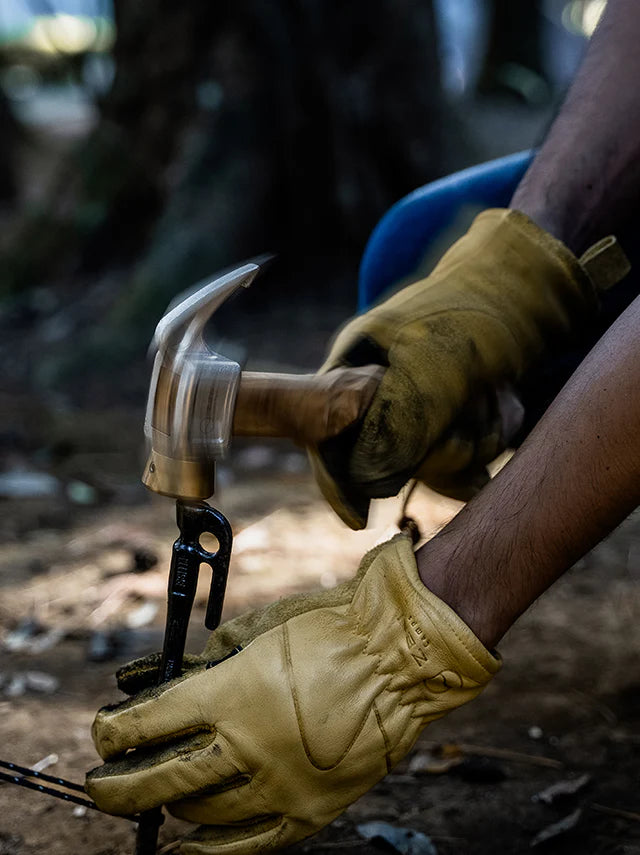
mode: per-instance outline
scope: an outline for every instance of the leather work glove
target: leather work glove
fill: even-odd
[[[309,836],[337,817],[346,807],[382,778],[411,748],[424,726],[475,697],[500,668],[500,658],[487,651],[461,619],[420,582],[410,538],[400,535],[365,555],[355,580],[326,593],[282,601],[268,619],[242,625],[239,633],[229,631],[221,645],[214,634],[202,661],[181,678],[99,712],[93,726],[94,743],[106,763],[88,774],[86,789],[101,809],[127,815],[165,803],[174,816],[203,825],[182,842],[182,855],[246,855],[274,850]],[[240,652],[209,669],[204,662],[211,652],[222,653],[241,636],[249,642]]]
[[[477,216],[466,235],[449,249],[432,273],[347,324],[338,335],[320,373],[342,366],[381,364],[387,370],[362,422],[309,452],[320,489],[340,517],[354,529],[365,527],[370,499],[395,495],[410,477],[416,477],[444,495],[467,501],[488,481],[486,466],[506,448],[510,437],[504,427],[504,395],[513,399],[518,380],[546,351],[585,325],[598,310],[598,291],[618,282],[630,268],[614,237],[604,238],[578,260],[565,246],[517,210],[490,209]]]

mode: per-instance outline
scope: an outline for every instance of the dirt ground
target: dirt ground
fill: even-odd
[[[538,847],[550,855],[622,855],[640,853],[640,516],[635,515],[560,581],[518,623],[499,646],[506,666],[478,700],[428,728],[404,762],[327,829],[290,850],[297,853],[380,852],[380,846],[359,836],[357,825],[378,820],[429,835],[439,855],[511,855],[526,852],[545,830],[562,819],[571,828]],[[172,501],[148,495],[138,482],[142,412],[81,413],[63,401],[21,398],[22,375],[49,370],[56,331],[51,325],[32,335],[10,314],[0,331],[3,370],[17,378],[12,392],[0,392],[0,482],[6,473],[41,496],[7,498],[0,488],[0,758],[29,766],[49,757],[47,772],[80,782],[97,760],[88,731],[97,708],[118,698],[113,673],[121,662],[160,648],[170,547],[177,534]],[[225,607],[227,617],[295,591],[331,586],[353,573],[363,552],[390,532],[400,506],[394,499],[377,506],[372,529],[356,534],[343,527],[321,501],[301,454],[286,445],[237,443],[231,464],[220,469],[216,503],[233,525],[235,542]],[[8,784],[0,784],[0,855],[126,855],[133,852],[134,825]],[[486,158],[524,148],[540,133],[546,117],[532,121],[512,111],[484,123]],[[309,361],[301,363],[301,349],[290,342],[288,363],[317,365],[328,332],[337,320],[313,308],[311,321],[297,319]],[[433,534],[458,507],[423,492],[411,506],[425,534]],[[259,323],[247,352],[271,359],[293,335],[289,313],[269,337]],[[203,572],[188,648],[198,652],[207,636],[203,626],[207,578]],[[583,787],[548,804],[534,797],[551,786],[585,777]],[[169,818],[161,830],[161,844],[170,852],[183,826]]]
[[[380,852],[378,842],[365,842],[356,829],[360,823],[377,820],[428,834],[440,855],[526,852],[541,831],[566,816],[575,821],[571,829],[541,845],[549,853],[640,853],[639,767],[640,753],[640,677],[637,670],[640,645],[640,516],[635,516],[588,556],[537,603],[500,644],[506,667],[479,700],[426,730],[411,756],[322,833],[290,850],[297,852]],[[2,657],[0,691],[1,758],[29,766],[54,753],[58,758],[46,771],[77,781],[97,762],[88,732],[95,710],[118,695],[112,674],[119,663],[159,647],[163,628],[164,595],[170,546],[176,534],[171,500],[148,496],[135,480],[138,452],[117,450],[120,436],[135,436],[140,427],[131,419],[110,427],[102,457],[79,448],[61,464],[48,466],[62,486],[56,497],[4,500],[1,507],[0,604]],[[377,505],[372,529],[354,534],[341,525],[321,501],[301,455],[286,445],[237,446],[233,466],[221,469],[216,503],[231,520],[236,538],[225,609],[226,616],[293,591],[333,585],[352,573],[364,551],[389,532],[400,506],[396,499]],[[51,797],[0,784],[0,855],[88,853],[95,855],[122,855],[133,851],[134,825],[90,811],[84,813]],[[425,533],[434,533],[457,507],[425,492],[412,501]],[[578,793],[559,796],[551,806],[533,798],[546,787],[588,775],[588,780]],[[203,606],[207,593],[204,573],[188,647],[196,651],[204,641]],[[93,491],[84,496],[71,486],[83,471],[94,473]],[[168,819],[160,834],[168,852],[182,826]],[[24,678],[25,672],[38,672],[46,678]]]

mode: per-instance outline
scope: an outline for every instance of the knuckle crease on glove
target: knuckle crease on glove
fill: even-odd
[[[253,838],[257,841],[258,836],[270,835],[268,849],[276,848],[277,842],[284,832],[287,824],[280,814],[267,817],[257,817],[256,820],[235,825],[202,825],[185,838],[182,848],[188,852],[192,849],[191,844],[212,844],[220,847]],[[197,852],[207,852],[206,848],[194,847],[192,851]],[[266,841],[262,841],[265,845],[265,850],[252,849],[253,852],[266,851]]]
[[[176,756],[176,735],[172,744],[133,750],[88,776],[87,790],[108,813],[131,813],[130,807],[164,803],[177,818],[204,825],[182,843],[182,855],[255,855],[295,843],[325,826],[397,764],[410,750],[424,726],[474,698],[500,668],[500,658],[488,652],[458,616],[421,583],[411,540],[402,534],[366,554],[351,585],[305,604],[311,608],[279,609],[280,624],[264,619],[261,625],[265,629],[219,672],[203,671],[191,677],[190,690],[162,699],[158,709],[153,699],[136,707],[133,714],[105,725],[104,732],[118,744],[119,731],[128,725],[141,737],[203,720],[217,723],[217,738],[202,732],[180,741],[181,756]]]
[[[246,773],[239,773],[218,783],[207,785],[198,790],[183,797],[183,800],[191,800],[209,796],[215,796],[233,789],[238,789],[250,783],[253,777]]]
[[[197,733],[189,735],[177,743],[174,735],[168,736],[160,743],[142,745],[106,762],[103,766],[97,767],[88,774],[92,781],[119,775],[130,775],[145,769],[155,768],[173,760],[188,762],[196,752],[205,750],[215,743],[216,733],[215,729],[202,729]]]
[[[185,746],[190,739],[199,740],[206,736],[207,744],[216,739],[217,730],[214,726],[203,723],[145,740],[137,741],[135,745],[125,747],[118,751],[110,750],[112,741],[107,734],[102,733],[99,743],[96,739],[96,746],[104,760],[111,761],[131,755],[141,756],[142,752],[151,752],[167,748],[173,748],[177,741],[184,740]]]
[[[201,725],[196,725],[184,728],[165,735],[140,742],[134,750],[138,751],[156,747],[173,746],[176,740],[191,737],[197,737],[205,734],[209,735],[209,742],[213,741],[217,734],[217,730],[215,726],[204,723]]]

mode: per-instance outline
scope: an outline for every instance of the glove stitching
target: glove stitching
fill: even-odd
[[[306,729],[304,725],[294,678],[288,627],[286,623],[281,626],[283,638],[283,642],[287,675],[303,749],[310,764],[320,771],[329,771],[337,768],[351,750],[365,726],[371,711],[371,707],[363,717],[350,742],[336,761],[330,765],[324,766],[317,762],[313,756],[306,734]]]
[[[369,651],[369,645],[373,640],[372,635],[369,631],[364,629],[359,615],[352,607],[352,603],[349,603],[348,612],[354,619],[354,631],[366,642],[362,652],[373,658],[376,662],[374,669],[374,673],[383,678],[387,678],[386,684],[382,690],[402,695],[410,686],[389,687],[393,680],[394,672],[391,666],[383,667],[383,658],[380,653]],[[401,624],[404,622],[405,614],[396,608],[393,620]],[[433,679],[437,674],[430,677],[425,677],[423,680],[417,679],[413,685],[417,685],[424,682],[428,679]],[[414,701],[403,701],[402,699],[398,702],[402,705],[414,703]],[[424,604],[420,601],[416,604],[421,611]],[[398,537],[405,537],[403,534]]]
[[[427,680],[432,680],[448,670],[458,675],[463,685],[457,688],[469,691],[475,687],[482,688],[493,675],[485,668],[457,630],[450,622],[445,615],[437,615],[443,621],[464,649],[482,671],[484,679],[478,680],[453,668],[443,667],[438,673],[415,681],[414,686],[422,685],[428,694],[426,700],[434,701],[442,697],[453,688],[444,683],[446,687],[443,692],[433,693],[427,685]],[[369,650],[369,644],[372,640],[371,634],[364,631],[357,616],[351,609],[350,613],[355,617],[355,628],[357,632],[365,641],[363,652],[372,657],[377,661],[374,671],[378,676],[390,678],[382,689],[401,696],[398,701],[399,706],[418,705],[416,701],[412,698],[405,700],[403,696],[412,686],[390,686],[393,676],[393,671],[385,670],[382,666],[382,656]],[[398,611],[395,619],[402,621],[404,616]],[[451,654],[450,659],[455,659],[450,647],[446,645]],[[473,685],[464,685],[465,680]],[[419,603],[420,609],[425,604]]]
[[[446,691],[437,693],[431,692],[426,681],[435,679],[447,670],[457,673],[454,669],[443,667],[438,673],[417,681],[409,686],[398,686],[394,688],[389,686],[393,676],[393,671],[386,671],[381,668],[382,658],[380,654],[373,653],[368,650],[369,643],[372,639],[371,634],[364,632],[361,628],[358,619],[356,625],[358,632],[365,640],[365,647],[363,652],[377,660],[378,664],[375,669],[375,673],[379,676],[391,678],[382,690],[399,696],[397,702],[400,707],[411,706],[416,707],[425,701],[430,702],[438,702],[449,691],[453,688],[447,685],[445,680]],[[385,743],[385,762],[387,766],[387,773],[393,769],[390,759],[392,748],[383,725],[377,706],[374,700],[373,707],[377,722]],[[427,723],[444,716],[448,710],[435,711],[427,716],[413,710],[410,715],[410,719],[421,719]],[[417,701],[413,698],[404,698],[407,690],[420,685],[427,691],[427,696],[422,698]],[[398,611],[397,616],[398,621],[403,622],[403,615]],[[471,680],[477,687],[481,687],[485,684]],[[402,741],[403,733],[396,743],[396,748]],[[462,674],[459,675],[462,683]]]
[[[440,620],[447,626],[451,634],[453,634],[460,644],[482,672],[483,677],[490,680],[493,675],[482,663],[468,644],[456,627],[448,620],[446,615],[439,615]],[[481,681],[474,678],[467,674],[463,674],[459,671],[459,677],[465,677],[477,686],[483,685],[486,681]],[[449,670],[454,671],[454,668],[442,670]],[[449,644],[447,647],[450,650]]]
[[[483,676],[490,679],[493,675],[471,648],[468,642],[460,631],[459,626],[462,622],[449,606],[433,594],[423,583],[418,575],[415,559],[410,563],[406,562],[406,558],[398,549],[398,558],[402,565],[408,581],[413,590],[412,600],[416,610],[424,614],[429,622],[434,623],[436,620],[446,626],[477,665]],[[482,681],[466,676],[478,685],[482,685]],[[433,598],[436,603],[429,603],[429,598]],[[451,616],[448,612],[452,613],[456,620],[452,621]],[[478,645],[484,650],[483,645],[478,641]],[[429,595],[425,599],[424,591]],[[443,633],[439,633],[443,641]],[[472,630],[468,629],[469,633],[473,634]],[[448,644],[447,649],[452,650]]]
[[[382,720],[382,717],[378,709],[376,702],[374,701],[372,705],[376,720],[384,742],[385,748],[385,762],[387,769],[387,774],[391,771],[393,767],[390,760],[391,749],[391,745]]]
[[[578,257],[561,241],[545,230],[536,225],[528,216],[516,209],[510,209],[507,219],[520,235],[530,239],[529,232],[535,230],[536,241],[549,253],[550,260],[554,265],[559,263],[563,274],[568,278],[575,277],[575,282],[580,288],[581,292],[588,292],[582,296],[593,299],[598,297],[598,289]]]
[[[362,630],[359,620],[356,618],[355,624],[357,633],[365,640],[365,646],[363,652],[374,659],[377,663],[373,671],[379,676],[387,679],[386,685],[383,686],[382,690],[399,696],[397,702],[399,706],[414,706],[418,704],[413,698],[404,699],[405,692],[412,687],[399,685],[395,687],[389,685],[393,680],[394,672],[391,670],[384,670],[382,667],[382,655],[368,651],[369,644],[372,639],[371,634]],[[437,677],[440,672],[437,674],[417,681],[412,685],[415,686],[422,684],[427,691],[429,691],[426,681]],[[399,622],[403,622],[403,616],[399,611],[396,618]],[[385,732],[383,730],[383,739],[385,739],[385,745],[388,745]],[[376,714],[376,718],[378,718],[377,708],[374,701],[374,709]],[[388,755],[384,755],[388,766],[389,762]],[[434,700],[436,697],[429,697],[428,700]],[[377,721],[382,729],[380,720]],[[444,692],[437,695],[444,696]],[[413,713],[411,717],[417,717]]]

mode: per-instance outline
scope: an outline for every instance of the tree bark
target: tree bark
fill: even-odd
[[[61,173],[45,210],[26,218],[3,266],[5,291],[90,272],[93,277],[114,266],[130,266],[107,326],[134,348],[143,348],[160,313],[176,293],[204,275],[262,250],[274,248],[287,259],[290,271],[308,258],[330,259],[331,271],[347,263],[351,272],[372,227],[385,209],[402,195],[440,174],[443,120],[433,10],[426,0],[357,0],[342,7],[319,0],[193,0],[178,5],[165,0],[116,0],[115,82],[101,105],[101,121]]]

